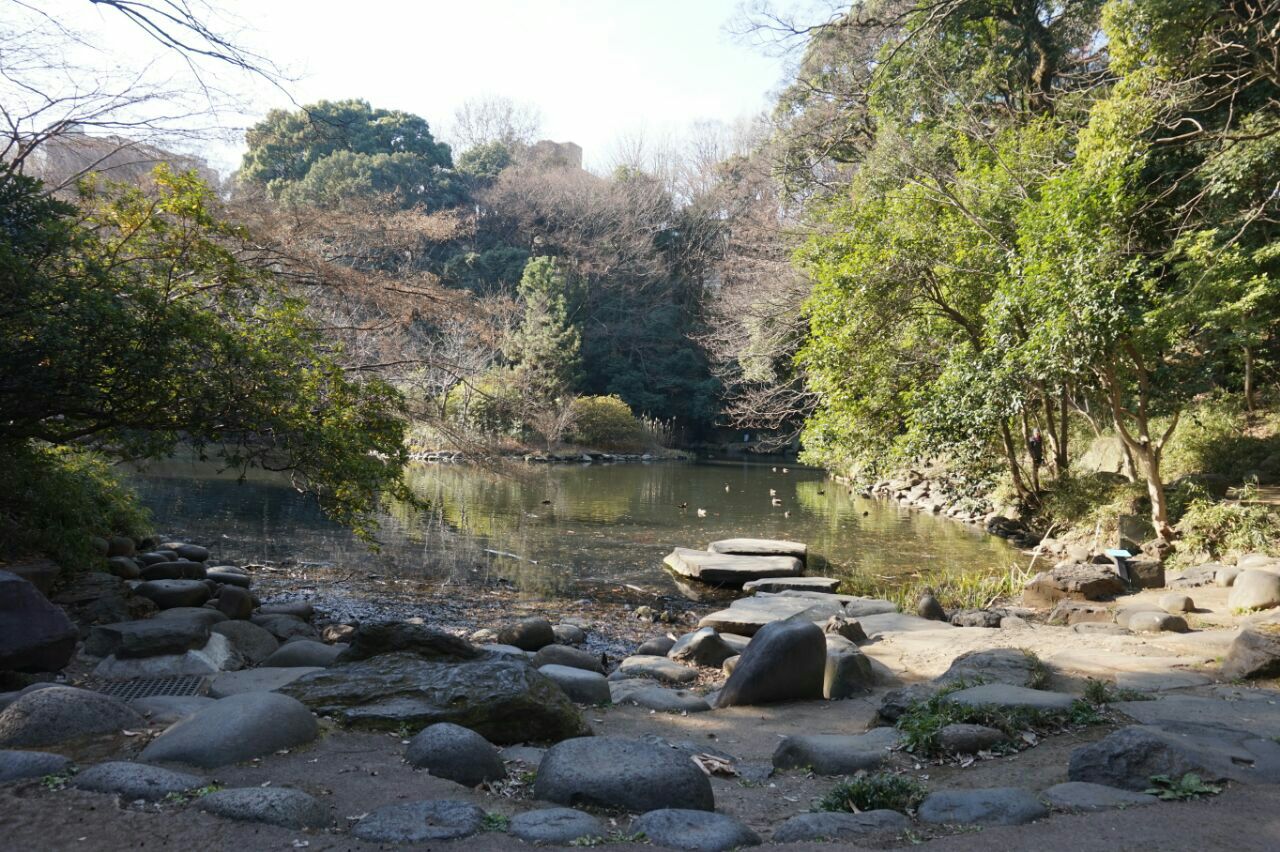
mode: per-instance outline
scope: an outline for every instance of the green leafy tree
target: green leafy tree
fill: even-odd
[[[577,382],[581,367],[581,334],[570,318],[570,281],[554,258],[542,256],[530,258],[526,265],[518,289],[525,308],[522,323],[512,342],[510,355],[517,365],[520,382],[529,395],[529,402],[535,407],[545,406],[572,390]]]

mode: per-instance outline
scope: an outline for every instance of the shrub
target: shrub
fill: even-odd
[[[103,562],[92,541],[94,536],[128,535],[140,537],[149,532],[150,514],[139,504],[137,497],[101,455],[71,447],[23,446],[0,449],[0,467],[8,472],[7,487],[0,495],[0,556],[7,558],[39,554],[47,555],[68,570],[90,570]]]
[[[589,447],[610,450],[641,450],[648,445],[648,434],[640,420],[635,417],[627,403],[617,396],[583,396],[575,400],[573,408],[574,429],[572,437],[575,442]]]
[[[1214,557],[1230,553],[1241,553],[1254,551],[1275,553],[1280,539],[1280,513],[1275,506],[1263,504],[1232,504],[1197,498],[1191,502],[1184,512],[1178,525],[1182,538],[1180,549],[1193,553],[1205,552]]]
[[[859,812],[881,809],[904,811],[915,808],[925,798],[926,788],[922,783],[911,777],[888,772],[879,772],[872,774],[863,774],[838,784],[818,802],[817,809],[821,811],[838,811]]]

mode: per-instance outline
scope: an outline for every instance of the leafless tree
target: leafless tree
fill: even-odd
[[[455,112],[450,136],[456,147],[461,150],[493,142],[499,142],[511,148],[530,145],[534,142],[541,128],[542,120],[540,111],[534,106],[517,102],[507,97],[493,96],[484,96],[466,101]]]

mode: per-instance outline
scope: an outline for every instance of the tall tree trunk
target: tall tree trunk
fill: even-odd
[[[1029,496],[1017,458],[1017,452],[1007,420],[1002,419],[1000,429],[1006,460],[1015,490],[1021,500],[1027,500]]]
[[[1109,401],[1117,429],[1123,443],[1140,465],[1151,501],[1151,518],[1157,537],[1169,541],[1175,536],[1168,514],[1168,503],[1160,467],[1162,450],[1172,435],[1179,421],[1179,416],[1175,414],[1170,425],[1158,442],[1153,441],[1150,434],[1146,377],[1141,375],[1135,411],[1127,411],[1123,406],[1113,364],[1107,364],[1104,376]],[[1130,430],[1125,422],[1127,417],[1133,419],[1136,429]],[[1135,367],[1142,368],[1134,354]]]
[[[1244,393],[1247,412],[1252,415],[1255,410],[1253,387],[1253,363],[1254,359],[1251,345],[1244,345],[1243,350],[1244,382]]]
[[[1056,472],[1058,476],[1064,475],[1068,469],[1069,463],[1068,441],[1069,437],[1069,394],[1067,385],[1065,381],[1061,388],[1060,397],[1060,413],[1059,422],[1060,436],[1057,442],[1055,464]]]

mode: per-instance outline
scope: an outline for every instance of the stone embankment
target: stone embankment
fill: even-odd
[[[1280,782],[1280,693],[1256,679],[1280,675],[1280,560],[1259,553],[1167,577],[1156,559],[1120,563],[1072,553],[1028,582],[1021,602],[957,615],[928,600],[908,614],[886,601],[794,586],[812,557],[802,543],[732,539],[673,554],[670,567],[692,581],[744,588],[743,596],[681,629],[654,634],[621,660],[588,650],[600,625],[587,618],[508,617],[468,635],[417,619],[337,624],[308,601],[264,602],[255,595],[256,565],[218,565],[207,548],[187,543],[106,542],[112,572],[60,579],[48,564],[13,565],[0,572],[0,654],[11,691],[0,696],[0,804],[23,815],[8,826],[14,848],[34,848],[74,813],[77,833],[95,837],[95,848],[129,848],[142,831],[176,848],[211,842],[248,848],[318,845],[360,849],[459,840],[475,848],[647,841],[661,847],[710,850],[827,840],[881,847],[1009,825],[1052,825],[1065,814],[1099,814]],[[652,610],[638,606],[631,617],[652,622]]]
[[[528,452],[499,454],[496,458],[533,463],[579,463],[583,464],[600,463],[632,463],[687,458],[686,454],[675,451],[667,451],[660,455],[652,453],[617,453],[594,451],[566,452]],[[445,450],[441,451],[416,451],[409,454],[410,461],[429,463],[468,463],[488,461],[496,456]]]

